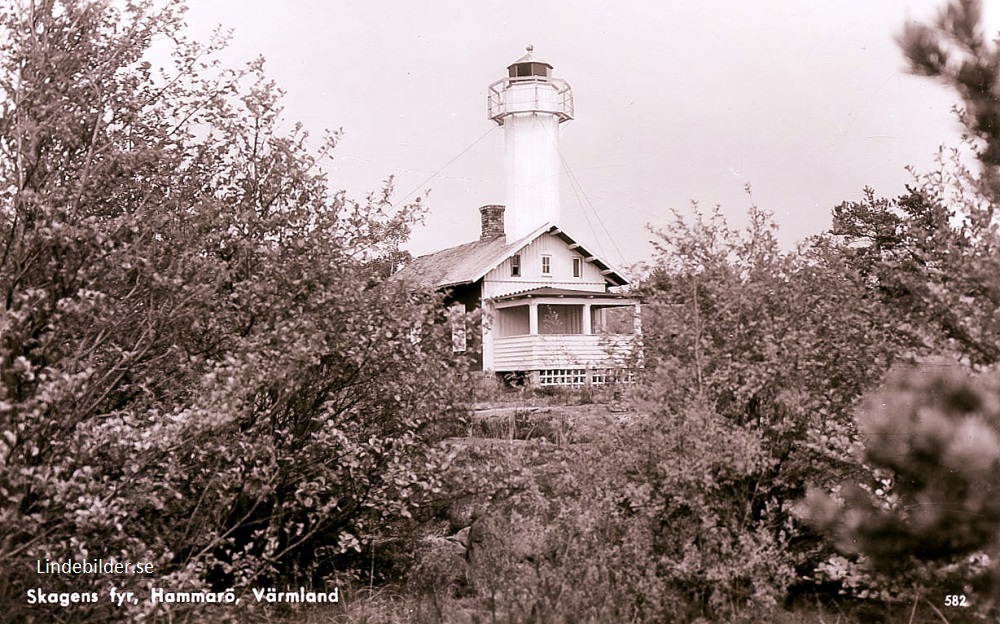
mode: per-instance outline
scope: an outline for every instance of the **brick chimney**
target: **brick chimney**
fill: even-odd
[[[479,208],[481,215],[481,234],[480,241],[489,241],[505,235],[504,222],[504,213],[505,207],[502,205],[485,205]]]

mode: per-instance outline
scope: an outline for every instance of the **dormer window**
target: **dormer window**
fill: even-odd
[[[551,255],[541,255],[541,274],[544,276],[552,276]]]
[[[521,259],[520,254],[514,254],[511,258],[511,277],[521,277]]]

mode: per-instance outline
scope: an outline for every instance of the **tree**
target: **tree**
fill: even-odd
[[[933,315],[944,315],[942,330],[952,342],[950,351],[976,365],[993,365],[1000,356],[1000,321],[994,313],[1000,300],[997,259],[1000,245],[996,229],[995,208],[1000,196],[1000,80],[1000,47],[986,39],[982,25],[982,8],[980,0],[949,0],[932,23],[908,23],[897,40],[910,63],[911,73],[935,78],[954,90],[961,97],[962,107],[957,109],[959,120],[966,130],[965,138],[973,147],[982,168],[978,176],[970,171],[953,155],[954,164],[926,177],[921,187],[899,202],[915,202],[930,208],[937,215],[934,223],[910,218],[904,226],[924,241],[914,258],[931,261],[923,271],[925,286],[931,290],[921,307]]]
[[[374,536],[406,518],[435,488],[435,436],[456,407],[455,379],[464,370],[448,349],[448,327],[436,295],[385,282],[383,267],[419,213],[419,205],[393,207],[390,185],[359,203],[330,190],[321,163],[340,135],[328,134],[316,148],[300,125],[284,130],[278,88],[264,77],[262,60],[237,71],[223,70],[211,59],[224,40],[200,46],[183,38],[181,3],[36,0],[7,7],[0,18],[0,299],[0,601],[11,618],[51,620],[66,614],[25,610],[25,587],[38,582],[33,561],[109,557],[154,563],[155,576],[176,589],[242,587],[256,581],[320,584]],[[172,46],[173,67],[157,70],[145,58],[153,43]],[[97,606],[87,618],[116,617]],[[48,579],[55,592],[65,577]]]
[[[971,178],[959,163],[952,175],[945,169],[924,178],[904,196],[894,199],[877,198],[873,190],[867,188],[863,201],[843,203],[834,208],[831,233],[840,239],[840,253],[848,264],[860,273],[873,294],[899,318],[899,329],[909,335],[914,354],[948,354],[977,366],[993,365],[1000,357],[1000,318],[994,312],[1000,304],[1000,282],[997,278],[1000,246],[992,225],[992,205],[980,202],[970,186]]]
[[[995,560],[1000,539],[1000,508],[995,493],[1000,484],[1000,389],[990,376],[974,376],[954,363],[937,361],[893,372],[885,385],[866,399],[860,412],[860,426],[866,437],[865,460],[883,475],[877,488],[849,483],[833,497],[814,489],[803,504],[803,514],[816,526],[830,533],[844,553],[864,556],[870,564],[866,572],[881,575],[867,578],[870,590],[941,603],[941,594],[967,595],[968,604],[986,613],[993,605],[997,592]]]
[[[732,598],[745,599],[756,578],[773,578],[778,567],[796,568],[800,576],[810,574],[830,551],[817,534],[792,518],[791,506],[811,485],[831,485],[844,478],[865,478],[865,471],[851,451],[859,443],[851,410],[863,392],[874,385],[902,350],[903,341],[889,315],[827,238],[816,238],[792,252],[780,251],[769,214],[752,206],[749,226],[743,231],[730,228],[718,210],[708,215],[697,211],[694,223],[679,218],[660,234],[659,255],[642,289],[644,299],[645,393],[653,417],[648,460],[658,467],[646,473],[657,502],[646,505],[663,510],[663,529],[699,544],[700,566],[683,556],[690,570],[708,571],[700,586],[718,591],[710,579],[727,576]],[[775,587],[770,599],[784,599],[782,587]],[[736,577],[731,561],[742,562]]]
[[[972,137],[980,142],[976,155],[983,166],[982,182],[985,193],[993,199],[1000,197],[1000,102],[996,94],[1000,91],[1000,50],[997,45],[986,40],[982,26],[982,6],[980,0],[949,0],[931,24],[912,22],[906,25],[898,40],[914,74],[936,78],[957,92],[965,107],[958,110],[960,121]]]
[[[901,318],[906,332],[916,338],[916,354],[933,358],[913,370],[898,370],[865,403],[858,418],[867,438],[863,458],[879,478],[873,483],[846,482],[833,493],[812,492],[802,507],[803,516],[832,536],[849,559],[841,558],[833,573],[856,582],[862,576],[868,592],[889,597],[905,596],[918,602],[943,593],[966,594],[981,613],[995,611],[997,592],[995,560],[1000,516],[992,503],[998,467],[998,388],[988,375],[973,376],[969,369],[992,370],[1000,358],[1000,289],[995,211],[1000,192],[1000,105],[997,97],[1000,51],[983,37],[981,4],[975,0],[952,0],[931,24],[909,23],[898,40],[915,74],[935,77],[959,93],[964,107],[957,111],[983,169],[978,175],[966,168],[956,152],[941,161],[939,170],[923,177],[904,196],[894,200],[879,199],[869,190],[862,202],[842,204],[835,209],[833,233],[844,238],[843,255],[864,276],[871,291]]]

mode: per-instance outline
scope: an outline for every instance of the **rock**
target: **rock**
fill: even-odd
[[[420,540],[416,554],[415,563],[410,573],[410,583],[413,588],[422,592],[442,593],[447,594],[452,593],[466,581],[466,547],[455,540],[441,536],[430,535]]]
[[[481,515],[481,503],[472,498],[466,498],[455,502],[448,508],[447,515],[452,532],[457,532],[464,528],[471,526],[474,521]]]
[[[426,536],[421,541],[420,549],[422,553],[437,561],[464,559],[466,546],[450,537],[436,536]]]
[[[480,548],[485,539],[487,530],[482,520],[477,520],[469,527],[463,530],[467,531],[465,539],[466,553],[466,560],[471,563],[475,556],[475,552]]]

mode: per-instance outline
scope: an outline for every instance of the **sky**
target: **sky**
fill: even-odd
[[[417,255],[479,238],[479,206],[504,202],[503,135],[486,116],[486,90],[528,46],[574,89],[575,119],[561,125],[560,152],[578,187],[566,171],[561,178],[561,225],[621,269],[652,257],[652,228],[664,225],[675,210],[690,216],[693,201],[705,209],[718,205],[732,224],[743,225],[750,202],[773,213],[785,248],[830,226],[830,209],[844,201],[859,200],[866,185],[885,197],[901,194],[913,179],[906,166],[929,172],[940,147],[959,145],[960,128],[951,109],[958,99],[937,82],[909,75],[895,39],[907,20],[934,17],[942,0],[703,0],[587,2],[544,0],[333,0],[190,0],[189,34],[204,40],[217,24],[234,30],[223,62],[234,66],[262,54],[269,74],[286,91],[285,116],[289,123],[300,121],[318,138],[326,127],[345,131],[327,167],[332,186],[360,199],[393,175],[397,202],[409,201],[429,190],[426,221],[415,231],[408,248]],[[999,31],[996,10],[987,10],[987,27]]]

